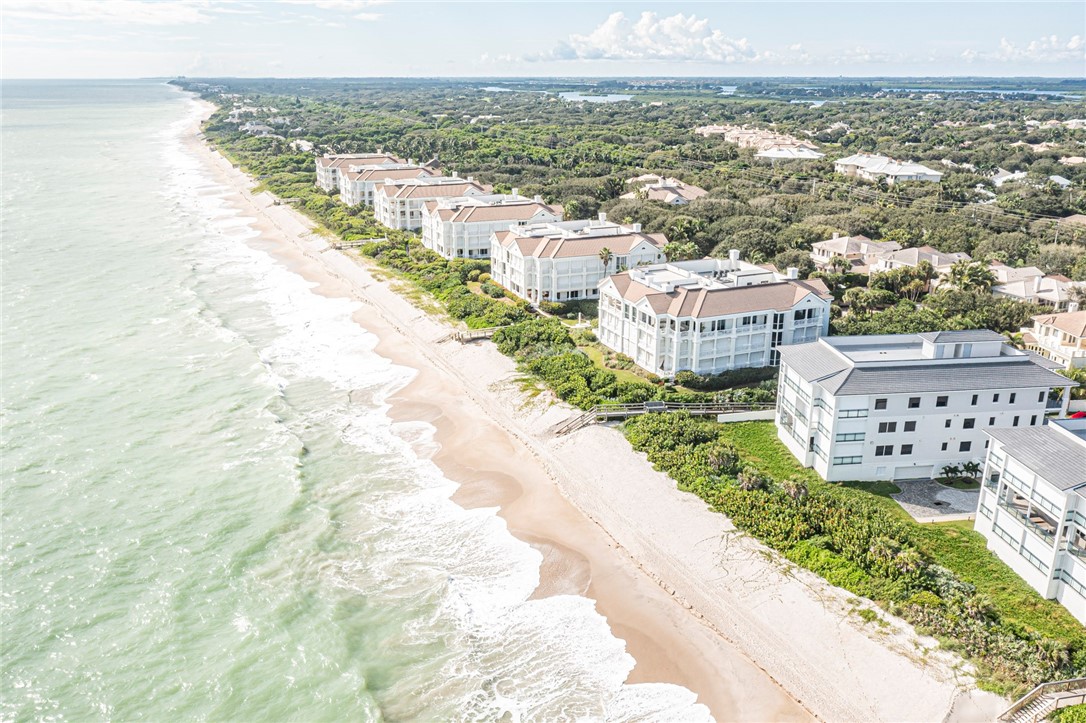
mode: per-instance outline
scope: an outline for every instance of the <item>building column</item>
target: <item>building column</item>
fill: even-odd
[[[1063,389],[1062,401],[1061,405],[1060,418],[1066,418],[1068,415],[1070,400],[1070,394],[1072,387],[1066,385]]]

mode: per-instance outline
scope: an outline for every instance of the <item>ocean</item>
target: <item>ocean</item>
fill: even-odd
[[[684,687],[623,683],[634,663],[588,598],[564,595],[531,601],[542,556],[510,534],[493,509],[463,510],[448,499],[456,487],[421,452],[433,445],[431,426],[389,421],[386,399],[415,375],[374,353],[376,338],[350,320],[358,302],[317,296],[306,281],[248,243],[257,233],[179,140],[197,109],[185,94],[159,82],[4,82],[2,90],[2,481],[0,718],[7,720],[705,720],[709,716]]]

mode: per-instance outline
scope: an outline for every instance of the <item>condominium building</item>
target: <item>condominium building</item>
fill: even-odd
[[[813,468],[828,481],[932,478],[945,466],[982,461],[987,443],[985,432],[997,428],[1037,427],[1049,413],[1066,416],[1070,389],[1078,384],[1052,370],[1056,365],[1031,353],[1016,350],[999,334],[985,330],[914,334],[826,337],[815,342],[780,347],[781,366],[776,417],[779,437],[803,465]]]
[[[417,178],[433,177],[437,174],[429,168],[411,164],[361,165],[349,164],[346,171],[339,169],[339,180],[340,198],[343,203],[350,206],[359,205],[373,206],[376,187],[390,180],[403,180]]]
[[[739,251],[731,251],[728,259],[710,259],[643,266],[602,279],[600,286],[598,338],[606,346],[631,358],[643,369],[668,378],[683,370],[709,375],[737,368],[766,366],[778,364],[778,345],[814,341],[828,331],[831,297],[821,280],[799,281],[794,267],[784,275],[739,260]]]
[[[363,166],[368,165],[394,165],[407,163],[402,159],[379,151],[375,153],[363,154],[338,154],[326,155],[316,158],[317,185],[324,190],[329,191],[335,190],[339,187],[340,169],[348,170],[349,165]]]
[[[429,201],[445,198],[477,196],[489,195],[493,188],[475,182],[471,176],[465,179],[456,177],[434,176],[398,180],[390,179],[374,187],[374,214],[377,221],[389,228],[398,229],[417,229],[421,227],[424,204]]]
[[[1073,310],[1069,312],[1034,316],[1032,329],[1022,329],[1023,345],[1027,350],[1033,351],[1051,360],[1064,368],[1086,368],[1086,311]]]
[[[491,237],[494,232],[506,230],[510,227],[561,221],[563,212],[561,206],[544,204],[541,197],[527,198],[520,196],[517,189],[512,189],[512,194],[503,194],[437,199],[425,202],[422,212],[422,244],[446,258],[489,258],[491,251]]]
[[[515,226],[491,236],[491,274],[494,281],[519,296],[537,305],[544,301],[559,302],[597,298],[599,281],[611,272],[664,260],[663,249],[668,242],[664,234],[646,234],[640,231],[640,224],[624,225],[606,221],[606,214],[601,213],[598,220],[583,220]],[[606,265],[600,253],[606,249],[610,255]]]
[[[817,267],[824,269],[831,266],[834,258],[841,258],[848,262],[850,270],[863,273],[886,256],[901,249],[899,244],[891,241],[879,242],[862,235],[842,236],[835,232],[831,239],[813,243],[811,257]]]
[[[835,171],[851,177],[856,177],[870,181],[884,179],[890,184],[906,181],[919,181],[940,182],[943,173],[911,161],[898,161],[888,157],[865,153],[859,153],[835,161]]]
[[[1086,419],[1051,420],[1043,426],[1024,428],[999,428],[988,430],[990,441],[985,462],[975,526],[976,531],[987,537],[987,547],[1045,598],[1058,600],[1082,623],[1086,626]]]

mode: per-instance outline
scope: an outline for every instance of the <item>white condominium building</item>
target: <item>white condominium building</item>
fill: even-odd
[[[761,367],[778,364],[777,345],[813,341],[828,331],[831,296],[821,280],[799,281],[794,268],[785,276],[739,260],[739,251],[731,251],[728,259],[710,259],[643,266],[601,280],[598,336],[602,344],[633,359],[643,369],[668,378],[683,370],[708,375],[745,367]]]
[[[597,298],[597,286],[603,277],[614,271],[664,261],[663,248],[668,242],[664,234],[646,234],[641,232],[639,223],[628,226],[606,221],[606,214],[600,213],[598,221],[583,220],[516,226],[493,234],[491,240],[491,274],[494,281],[535,305],[545,301],[560,302]],[[601,254],[605,248],[610,252],[610,258],[605,268]]]
[[[326,155],[316,158],[317,185],[324,190],[331,191],[339,188],[340,168],[347,170],[349,165],[394,165],[407,163],[402,159],[379,151],[377,153],[363,154],[340,154]]]
[[[401,180],[436,176],[435,172],[427,168],[409,164],[379,165],[357,165],[351,164],[345,172],[341,167],[339,180],[340,198],[343,203],[350,206],[359,205],[373,206],[375,188],[389,180]]]
[[[901,162],[885,156],[863,153],[859,153],[835,161],[835,171],[851,177],[857,177],[870,181],[876,181],[884,177],[889,184],[905,181],[919,181],[940,182],[943,173],[911,161]]]
[[[541,196],[526,198],[519,195],[517,189],[512,189],[512,194],[503,194],[435,199],[425,203],[422,212],[422,244],[446,258],[489,258],[491,250],[491,237],[494,232],[506,230],[510,227],[561,221],[563,211],[560,206],[543,204]]]
[[[1070,312],[1053,314],[1045,314],[1032,317],[1034,324],[1032,329],[1023,329],[1022,335],[1025,348],[1041,355],[1068,369],[1086,367],[1086,311],[1075,310]]]
[[[1066,415],[1070,388],[1078,385],[1052,370],[1055,365],[1033,354],[1013,349],[1000,334],[985,330],[914,334],[826,337],[812,343],[782,347],[776,418],[779,438],[805,466],[812,467],[828,481],[932,478],[945,466],[982,461],[987,443],[985,432],[997,428],[1035,427],[1043,423],[1047,413]],[[1062,399],[1049,400],[1051,391],[1063,389]]]
[[[465,179],[455,177],[435,176],[398,180],[388,179],[388,181],[377,185],[374,190],[374,213],[377,221],[391,229],[419,229],[422,225],[423,207],[426,202],[443,198],[489,195],[493,188],[475,182],[471,176]]]
[[[987,538],[987,547],[1045,598],[1058,600],[1082,623],[1086,626],[1086,419],[1053,420],[1044,426],[1021,428],[999,428],[987,430],[990,438],[974,529]]]

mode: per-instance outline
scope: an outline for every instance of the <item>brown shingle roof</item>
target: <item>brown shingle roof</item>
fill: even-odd
[[[406,163],[406,161],[390,154],[383,154],[351,154],[319,157],[317,161],[323,168],[336,168],[345,167],[351,165],[365,165],[386,163],[399,164]]]
[[[522,255],[543,258],[569,258],[583,256],[597,256],[603,248],[607,248],[617,255],[629,253],[637,246],[644,242],[661,249],[667,244],[666,236],[662,234],[629,233],[621,235],[604,235],[588,237],[565,237],[558,235],[539,237],[515,237],[511,240],[516,243]]]
[[[1051,326],[1063,332],[1079,338],[1086,337],[1086,310],[1073,312],[1040,315],[1032,317],[1034,321],[1044,326]]]
[[[830,295],[821,280],[798,281],[792,280],[774,283],[730,288],[680,287],[666,293],[632,280],[628,273],[620,273],[609,278],[625,300],[634,303],[644,298],[656,313],[677,317],[708,318],[766,310],[788,311],[810,294],[828,300]]]

